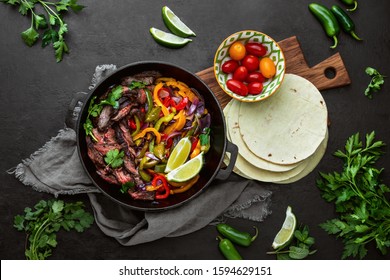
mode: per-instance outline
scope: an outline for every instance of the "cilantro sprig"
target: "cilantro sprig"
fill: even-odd
[[[88,114],[85,122],[83,125],[83,127],[87,136],[89,135],[94,141],[98,141],[97,140],[93,133],[93,127],[94,129],[93,123],[91,119],[91,117],[98,117],[103,109],[104,105],[109,105],[113,107],[115,109],[119,108],[119,104],[118,100],[122,97],[123,87],[119,85],[111,89],[111,90],[107,96],[107,98],[102,100],[98,103],[95,103],[97,96],[93,96],[90,101],[88,109]]]
[[[74,230],[78,232],[83,232],[85,229],[90,227],[94,220],[93,216],[84,210],[84,206],[82,202],[66,203],[61,200],[41,200],[34,206],[34,210],[27,206],[24,210],[24,215],[18,215],[14,217],[14,226],[18,231],[23,231],[27,234],[25,255],[27,259],[34,260],[42,260],[52,255],[52,248],[56,248],[57,244],[56,234],[61,228],[67,231]]]
[[[284,248],[284,247],[272,252],[267,252],[267,254],[276,254],[278,260],[297,260],[304,259],[311,255],[315,254],[318,250],[312,250],[311,248],[315,243],[315,238],[309,235],[309,229],[306,225],[302,225],[294,231],[294,236],[292,240],[288,249]]]
[[[338,216],[319,225],[329,234],[335,235],[341,239],[344,244],[343,259],[350,257],[358,257],[362,259],[366,256],[367,252],[366,246],[370,243],[375,243],[376,247],[383,255],[387,254],[387,250],[390,246],[390,204],[385,195],[390,192],[390,188],[382,183],[380,176],[383,170],[375,167],[376,163],[384,153],[383,148],[386,145],[381,141],[375,141],[375,131],[365,135],[365,145],[360,138],[359,133],[354,134],[347,140],[344,151],[339,150],[334,153],[335,156],[343,161],[342,172],[320,173],[321,179],[317,180],[317,185],[321,192],[322,197],[329,202],[333,202]]]
[[[120,151],[117,149],[112,149],[114,150],[109,150],[106,154],[104,158],[105,162],[106,162],[107,166],[111,166],[112,168],[116,168],[120,167],[123,163],[124,153],[124,151]]]
[[[64,38],[65,34],[68,33],[68,25],[64,22],[62,14],[70,9],[76,12],[81,11],[85,6],[78,4],[76,0],[45,1],[39,0],[0,0],[3,3],[15,6],[19,6],[18,10],[20,14],[24,16],[29,15],[31,16],[31,26],[21,33],[21,36],[26,45],[30,47],[34,45],[42,35],[42,42],[41,46],[44,47],[52,43],[55,53],[56,61],[58,62],[62,61],[64,53],[69,53],[69,49]],[[37,10],[45,12],[40,14]]]
[[[374,92],[378,92],[381,88],[384,83],[384,78],[387,77],[381,74],[375,69],[371,67],[367,67],[365,70],[366,74],[370,76],[371,76],[371,80],[366,89],[364,93],[368,98],[372,99],[373,97],[372,93]]]

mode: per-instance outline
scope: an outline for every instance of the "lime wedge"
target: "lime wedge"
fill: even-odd
[[[188,26],[187,26],[181,21],[179,17],[178,17],[173,13],[171,9],[166,6],[165,5],[162,9],[162,14],[163,20],[166,25],[171,32],[181,37],[197,36],[196,35]]]
[[[177,143],[169,157],[167,163],[165,170],[165,174],[177,168],[186,162],[187,159],[190,153],[192,144],[191,143],[190,139],[187,137],[181,139],[179,139],[181,140]]]
[[[203,152],[200,153],[200,154],[188,161],[184,164],[173,170],[166,175],[166,177],[168,181],[177,182],[184,182],[189,180],[198,175],[203,165]]]
[[[150,27],[150,32],[153,37],[155,41],[164,46],[172,48],[179,48],[184,46],[193,40],[186,38],[182,38],[173,34],[165,32],[156,28],[152,27],[151,29]]]
[[[275,250],[276,249],[282,248],[289,243],[289,241],[293,238],[295,229],[296,227],[296,218],[294,214],[292,212],[292,208],[288,205],[286,212],[286,216],[283,224],[281,229],[279,231],[275,237],[272,246]]]

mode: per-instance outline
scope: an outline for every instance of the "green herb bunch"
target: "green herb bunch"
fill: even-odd
[[[335,235],[343,240],[344,246],[342,258],[355,257],[364,258],[367,253],[366,245],[371,242],[375,243],[378,250],[385,255],[390,244],[390,204],[386,197],[386,193],[390,192],[390,188],[381,182],[380,176],[383,170],[375,168],[375,163],[384,153],[382,149],[385,145],[382,141],[375,141],[375,132],[366,135],[364,145],[358,133],[354,134],[347,140],[344,151],[339,150],[333,154],[343,161],[343,168],[341,172],[335,172],[327,174],[320,173],[322,178],[317,181],[317,185],[321,192],[323,198],[327,201],[335,203],[335,209],[339,216],[325,222],[320,225],[327,233]]]
[[[371,77],[371,81],[370,82],[365,90],[364,95],[371,99],[373,98],[372,92],[378,92],[381,88],[384,83],[384,78],[387,77],[381,74],[375,69],[371,67],[367,67],[365,70],[366,74],[370,76]]]
[[[304,259],[311,255],[315,254],[318,250],[312,250],[311,248],[315,243],[315,238],[309,235],[309,229],[306,225],[302,225],[294,231],[294,236],[289,245],[288,249],[284,246],[281,248],[271,252],[267,252],[267,254],[276,254],[278,260],[297,260]]]
[[[45,47],[51,43],[52,43],[55,53],[56,61],[59,62],[62,60],[64,54],[70,52],[64,38],[65,34],[68,33],[68,25],[64,22],[62,14],[70,9],[72,9],[75,13],[81,11],[85,6],[77,4],[77,0],[44,1],[40,0],[0,0],[1,2],[15,6],[19,6],[18,10],[20,14],[24,16],[29,15],[31,16],[31,23],[30,27],[21,33],[21,36],[26,45],[33,46],[42,35],[42,47]]]
[[[61,200],[50,200],[46,201],[42,200],[34,206],[34,210],[28,207],[24,209],[24,216],[20,215],[15,216],[14,221],[14,227],[20,231],[25,231],[27,235],[25,255],[28,260],[43,260],[52,255],[52,248],[57,246],[56,234],[61,228],[69,231],[72,229],[81,232],[90,227],[94,220],[93,216],[84,210],[84,206],[82,202],[69,203],[65,203]]]

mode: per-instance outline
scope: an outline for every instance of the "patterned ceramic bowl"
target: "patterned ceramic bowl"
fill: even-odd
[[[261,32],[250,30],[245,30],[233,34],[226,38],[221,44],[217,50],[214,59],[214,72],[216,80],[225,93],[238,100],[245,102],[255,102],[263,100],[277,91],[283,81],[285,73],[285,60],[283,52],[277,43],[277,42],[267,35]],[[229,48],[235,41],[241,41],[244,45],[249,42],[257,42],[262,44],[267,47],[267,52],[265,56],[272,59],[276,68],[276,73],[273,77],[266,80],[263,84],[263,89],[260,94],[254,95],[249,94],[245,96],[238,95],[227,88],[226,83],[227,80],[232,78],[232,74],[227,74],[222,71],[222,66],[224,62],[231,59],[229,55]]]

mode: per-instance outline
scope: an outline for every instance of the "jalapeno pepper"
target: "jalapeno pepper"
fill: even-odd
[[[310,5],[309,3],[309,9],[312,14],[317,18],[322,25],[326,33],[329,37],[333,38],[335,44],[330,47],[331,48],[336,48],[338,41],[337,36],[338,36],[340,32],[340,28],[336,18],[335,17],[331,11],[326,7],[320,4],[315,3],[311,3]]]
[[[342,0],[340,1],[347,5],[352,6],[350,5],[355,5],[351,8],[346,10],[349,11],[354,11],[356,10],[358,6],[358,2],[355,0]]]
[[[357,40],[363,40],[357,36],[354,30],[355,30],[355,25],[351,18],[348,15],[342,8],[337,5],[333,5],[331,8],[331,11],[335,16],[341,27],[345,32],[350,34],[351,36]]]
[[[222,223],[221,223],[217,225],[217,229],[219,233],[233,242],[239,245],[247,247],[257,238],[258,234],[258,230],[255,226],[255,235],[251,236],[249,233],[240,231],[226,224]]]
[[[238,251],[237,250],[234,245],[229,239],[225,239],[219,236],[217,237],[219,240],[219,248],[222,253],[226,259],[231,260],[242,260],[242,258]]]

